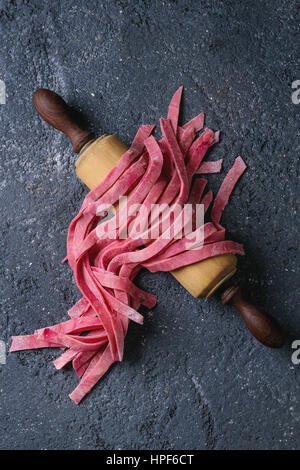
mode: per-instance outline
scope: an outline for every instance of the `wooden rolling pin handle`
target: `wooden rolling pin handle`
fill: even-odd
[[[266,346],[273,348],[280,348],[284,343],[284,334],[276,321],[260,309],[244,299],[240,286],[233,286],[226,290],[222,295],[221,299],[223,304],[230,304],[238,310],[248,329],[257,340]]]
[[[33,101],[37,111],[43,120],[58,130],[66,134],[70,139],[73,145],[73,151],[78,154],[82,148],[91,140],[95,137],[93,133],[81,129],[75,121],[71,109],[61,97],[52,91],[41,88],[36,90],[33,96]]]

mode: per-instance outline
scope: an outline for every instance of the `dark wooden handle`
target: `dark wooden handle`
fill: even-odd
[[[82,130],[74,120],[71,109],[62,98],[51,90],[41,88],[36,90],[33,96],[34,105],[37,111],[42,118],[44,120],[53,127],[66,134],[70,139],[73,145],[73,151],[78,154],[84,145],[94,138],[94,134],[90,132]]]
[[[284,343],[284,334],[277,322],[263,311],[257,307],[245,300],[242,294],[241,288],[238,286],[233,286],[225,291],[222,296],[222,304],[230,304],[238,310],[247,327],[256,339],[266,346],[274,348],[280,348]]]

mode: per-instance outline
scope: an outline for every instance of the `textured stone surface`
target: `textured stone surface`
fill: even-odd
[[[300,337],[299,302],[299,270],[297,217],[299,192],[299,106],[291,103],[291,82],[299,78],[299,28],[295,1],[140,1],[16,1],[0,1],[0,79],[5,81],[7,103],[0,106],[1,192],[1,294],[0,337],[9,348],[11,334],[31,333],[35,329],[67,319],[67,309],[80,297],[69,269],[60,263],[65,254],[65,243],[68,223],[79,208],[86,189],[75,177],[74,156],[66,138],[42,122],[33,109],[31,96],[36,88],[42,86],[54,89],[80,110],[87,125],[98,132],[116,132],[126,143],[130,142],[139,123],[155,122],[165,112],[172,93],[182,83],[185,87],[183,118],[188,118],[203,110],[206,114],[206,124],[222,131],[222,140],[212,153],[214,160],[225,156],[225,171],[239,152],[250,165],[223,218],[233,238],[245,244],[248,256],[240,260],[238,278],[249,282],[252,297],[283,324],[288,334],[287,345],[280,351],[265,349],[249,335],[238,316],[229,308],[221,306],[217,295],[207,301],[195,300],[167,273],[139,276],[139,284],[158,295],[158,306],[146,315],[145,326],[131,325],[127,339],[124,363],[115,365],[78,408],[67,397],[78,382],[72,370],[57,372],[51,362],[57,355],[57,351],[45,350],[8,355],[6,365],[0,365],[0,448],[68,449],[299,449],[300,427],[299,387],[300,367],[291,363],[291,341]],[[218,189],[222,176],[210,177],[212,188]]]

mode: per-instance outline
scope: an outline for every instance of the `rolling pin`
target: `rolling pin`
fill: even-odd
[[[68,136],[72,143],[74,153],[80,153],[75,163],[75,170],[78,177],[91,189],[97,186],[113,168],[128,148],[116,135],[109,135],[105,134],[95,139],[94,133],[81,129],[74,119],[72,111],[61,97],[52,91],[45,89],[38,89],[33,96],[33,101],[37,111],[44,121]],[[172,274],[187,291],[195,297],[208,297],[237,271],[237,259],[235,255],[226,254],[217,256],[171,271]],[[275,321],[260,309],[246,301],[243,297],[240,287],[234,286],[224,292],[221,299],[223,304],[231,304],[239,311],[246,325],[255,338],[263,344],[270,347],[281,347],[284,342],[283,333]]]

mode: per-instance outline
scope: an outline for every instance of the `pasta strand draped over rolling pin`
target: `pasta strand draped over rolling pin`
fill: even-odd
[[[130,320],[142,324],[144,318],[138,311],[140,304],[152,309],[156,303],[156,297],[138,288],[132,281],[143,267],[153,272],[171,270],[221,254],[245,254],[242,245],[225,239],[225,230],[220,224],[221,216],[236,182],[246,169],[244,161],[238,156],[222,184],[211,209],[211,220],[196,228],[194,221],[196,204],[203,204],[206,215],[213,198],[212,191],[203,192],[208,181],[196,175],[220,172],[223,160],[202,162],[209,148],[219,140],[219,133],[207,128],[196,138],[197,133],[203,129],[204,117],[203,112],[181,127],[178,124],[182,87],[180,87],[171,99],[167,119],[160,120],[163,137],[159,142],[151,135],[155,125],[141,125],[131,145],[114,168],[98,186],[88,193],[77,216],[73,219],[69,227],[67,242],[67,259],[83,297],[68,312],[71,319],[50,327],[37,330],[31,335],[13,337],[11,351],[49,347],[63,348],[64,352],[54,362],[55,368],[60,369],[72,361],[74,369],[82,380],[69,397],[78,404],[116,360],[122,362],[125,338]],[[182,217],[184,206],[188,202],[193,208],[190,230],[181,240],[176,237],[176,223]],[[123,217],[123,206],[113,217],[105,219],[109,207],[117,203],[120,197],[129,194],[126,207],[129,218]],[[167,205],[171,208],[161,215],[157,214],[149,220],[142,208],[150,209],[153,204]],[[197,235],[201,231],[204,243],[191,249],[190,235]],[[149,239],[149,234],[156,224],[158,235],[154,240]],[[172,219],[170,214],[173,207],[178,207],[183,210]],[[165,220],[170,220],[166,231],[173,236],[166,237],[163,228]],[[139,226],[144,228],[138,237],[133,236]],[[117,230],[118,237],[110,237],[112,230]],[[120,237],[124,230],[128,232],[125,238]],[[135,210],[136,204],[142,204],[141,209]]]

